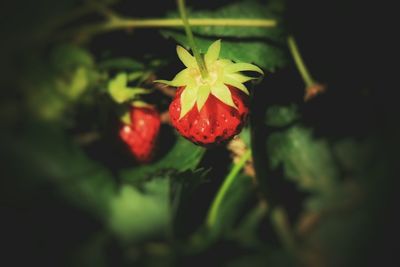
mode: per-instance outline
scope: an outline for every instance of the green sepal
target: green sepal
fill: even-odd
[[[244,71],[254,71],[264,75],[264,72],[258,67],[252,64],[248,63],[244,63],[240,62],[241,63],[235,63],[230,65],[225,68],[225,71],[228,73],[234,73]]]
[[[110,95],[115,102],[120,103],[126,102],[133,99],[138,95],[143,94],[147,94],[152,92],[151,90],[139,87],[128,87],[127,85],[128,79],[128,75],[125,73],[119,73],[116,77],[109,82],[108,87],[108,91]]]
[[[180,46],[177,46],[176,48],[178,56],[184,65],[188,68],[192,67],[196,67],[197,65],[195,58],[190,54],[187,50]]]
[[[199,88],[198,93],[197,100],[196,102],[198,111],[200,112],[202,108],[207,100],[210,94],[210,88],[207,86],[203,86]]]
[[[207,53],[205,55],[205,61],[207,65],[209,65],[213,63],[218,59],[220,52],[221,44],[221,40],[217,40],[213,44],[212,43],[208,49]]]
[[[237,108],[233,101],[231,93],[228,87],[224,84],[218,84],[218,85],[211,88],[211,94],[224,103],[236,109],[238,109]]]
[[[181,71],[170,81],[164,80],[156,80],[153,82],[161,83],[172,86],[176,87],[183,86],[187,85],[189,78],[189,69],[185,69]]]
[[[180,117],[179,119],[183,118],[188,112],[192,109],[196,102],[198,93],[198,87],[186,87],[182,92],[180,100],[181,108]]]
[[[128,111],[124,112],[120,117],[120,121],[125,124],[128,125],[132,124],[131,123],[131,121],[130,112]]]

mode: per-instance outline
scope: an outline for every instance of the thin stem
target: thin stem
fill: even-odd
[[[65,31],[55,38],[58,39],[67,38],[77,34],[82,36],[83,34],[87,38],[94,35],[116,30],[142,28],[170,28],[183,26],[183,21],[180,19],[141,19],[119,18],[103,22],[90,24],[85,26],[81,26],[78,28]],[[275,27],[277,24],[276,20],[264,19],[229,19],[207,18],[203,18],[199,19],[196,18],[188,20],[191,26],[197,26],[238,27],[255,27],[268,28]]]
[[[288,43],[289,49],[295,62],[296,66],[302,77],[305,83],[307,88],[315,84],[315,82],[307,68],[302,57],[300,53],[296,42],[293,36],[290,35],[288,38]]]
[[[244,166],[247,160],[250,158],[251,154],[251,150],[249,148],[243,155],[237,164],[235,164],[229,173],[226,177],[215,198],[213,201],[208,213],[206,222],[208,227],[212,227],[215,223],[218,215],[220,206],[227,192],[237,176],[239,172]]]
[[[200,72],[203,78],[207,78],[208,74],[205,63],[201,55],[200,54],[195,42],[193,34],[191,30],[189,22],[187,17],[185,5],[185,0],[178,0],[178,7],[181,18],[183,22],[185,31],[190,45],[200,70]]]
[[[269,28],[277,26],[277,21],[272,19],[243,19],[209,18],[192,18],[187,20],[191,26],[206,26],[239,27],[258,27]],[[112,23],[109,27],[116,28],[121,28],[130,27],[141,28],[145,27],[154,28],[163,28],[184,26],[183,20],[179,19],[119,19],[121,20]]]

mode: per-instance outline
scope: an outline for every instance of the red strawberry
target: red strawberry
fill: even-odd
[[[183,117],[179,119],[181,111],[181,95],[185,87],[178,87],[176,95],[169,107],[169,111],[171,119],[173,125],[179,132],[183,136],[194,143],[206,146],[211,144],[223,142],[230,139],[240,132],[246,120],[249,111],[248,106],[248,96],[243,92],[232,86],[228,85],[233,101],[237,108],[236,109],[224,103],[211,94],[208,97],[204,105],[199,112],[196,105]]]
[[[241,131],[248,115],[248,98],[249,92],[244,83],[256,78],[249,77],[241,73],[242,71],[264,73],[259,67],[248,63],[242,62],[235,63],[227,59],[219,59],[219,55],[221,47],[221,42],[219,40],[210,45],[205,55],[203,60],[194,57],[186,50],[182,47],[178,46],[177,51],[178,56],[186,68],[179,72],[171,81],[163,80],[156,80],[156,82],[167,84],[178,88],[175,98],[170,105],[169,110],[172,123],[177,130],[186,138],[197,144],[206,146],[228,140]]]
[[[145,106],[147,107],[132,107],[130,113],[131,124],[125,124],[121,127],[120,132],[120,136],[129,146],[132,153],[138,162],[143,163],[147,163],[151,161],[153,156],[154,149],[158,135],[160,127],[160,117],[158,111],[154,108]]]

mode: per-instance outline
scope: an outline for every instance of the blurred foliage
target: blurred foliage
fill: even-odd
[[[237,138],[251,148],[253,129],[260,130],[261,141],[258,148],[266,155],[252,155],[263,160],[261,166],[279,203],[288,213],[287,226],[296,245],[295,252],[288,249],[271,221],[270,213],[273,208],[263,194],[263,184],[247,172],[239,172],[223,199],[213,228],[205,225],[207,213],[220,187],[241,151],[228,151],[225,146],[206,149],[195,145],[174,133],[169,124],[163,124],[154,162],[147,165],[138,165],[118,137],[120,115],[137,93],[148,92],[142,97],[164,113],[171,99],[152,84],[150,79],[169,75],[178,68],[174,50],[175,42],[188,46],[182,29],[142,30],[101,33],[85,43],[78,37],[65,40],[54,38],[53,34],[102,18],[96,9],[81,6],[80,2],[65,0],[57,2],[42,0],[35,4],[18,2],[0,10],[9,14],[0,16],[2,22],[10,21],[10,27],[2,23],[1,81],[0,117],[2,128],[0,135],[0,158],[4,172],[0,185],[5,226],[0,228],[11,251],[18,254],[13,260],[52,266],[282,266],[364,266],[372,262],[390,266],[390,251],[386,238],[395,227],[391,203],[396,203],[396,173],[398,146],[398,129],[395,112],[378,109],[377,122],[367,109],[381,101],[372,90],[374,83],[349,83],[348,75],[341,79],[329,72],[333,67],[324,61],[317,72],[322,73],[325,68],[335,88],[307,103],[302,102],[302,84],[288,56],[285,42],[287,31],[285,23],[296,4],[288,3],[292,10],[286,9],[285,1],[188,1],[189,16],[195,18],[254,18],[277,19],[277,28],[193,27],[197,43],[203,52],[216,39],[222,39],[221,57],[254,63],[272,73],[251,89],[259,92],[250,112],[260,125],[247,125]],[[125,16],[153,18],[155,1],[142,2],[140,6],[134,1],[103,1]],[[358,59],[344,65],[339,56],[341,73],[359,72],[366,76]],[[167,1],[156,3],[164,8],[160,14],[165,17],[177,17],[174,4]],[[329,42],[344,43],[338,32],[329,31]],[[324,42],[310,33],[310,43],[314,49]],[[339,10],[343,10],[344,1],[338,1]],[[42,246],[43,239],[52,245]],[[72,239],[66,231],[73,229]],[[313,13],[319,19],[324,15]],[[320,23],[310,16],[313,23]]]
[[[269,6],[255,1],[242,1],[226,5],[216,11],[193,11],[188,13],[191,18],[238,18],[242,19],[249,18],[255,18],[274,19],[278,21],[278,27],[265,28],[221,27],[215,27],[211,26],[203,27],[193,27],[193,31],[195,35],[197,44],[204,54],[210,45],[217,39],[222,38],[222,49],[219,57],[233,60],[239,62],[245,62],[254,63],[269,71],[273,71],[286,65],[288,61],[288,55],[285,46],[285,30],[281,20],[282,10],[275,5],[271,4]],[[171,37],[184,46],[189,47],[184,33],[170,30],[163,30],[162,34],[167,37]],[[170,17],[176,17],[178,13],[172,13]]]

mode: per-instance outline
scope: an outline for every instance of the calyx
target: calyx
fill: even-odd
[[[156,80],[155,82],[163,83],[175,87],[185,87],[181,95],[181,107],[180,118],[184,117],[196,104],[199,112],[206,102],[210,93],[224,103],[234,108],[237,108],[234,103],[229,89],[226,85],[230,85],[242,91],[248,95],[249,91],[243,83],[256,78],[243,75],[240,71],[252,71],[264,74],[260,68],[254,65],[247,63],[235,63],[227,59],[219,59],[221,45],[221,41],[217,40],[209,47],[204,57],[207,73],[207,77],[202,76],[198,65],[194,57],[187,50],[180,46],[177,46],[177,55],[186,67],[175,76],[173,80],[169,81],[165,80]]]

